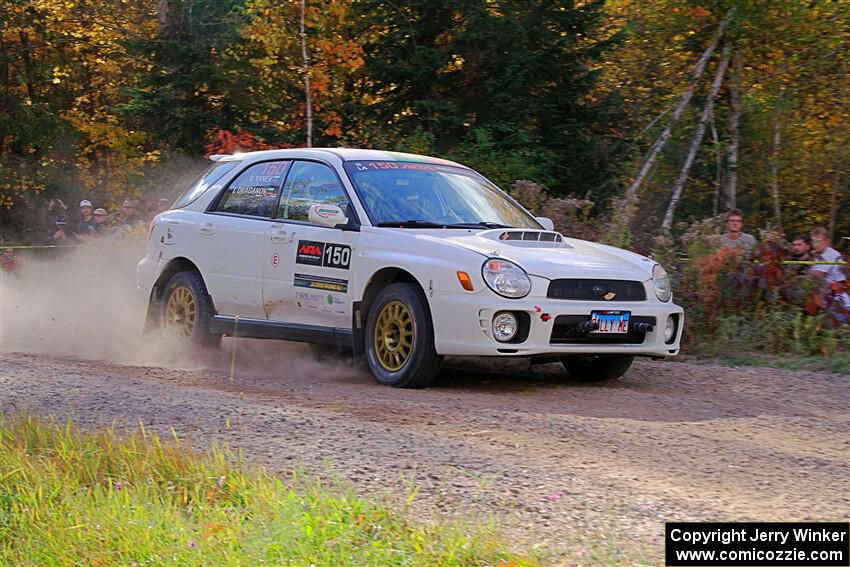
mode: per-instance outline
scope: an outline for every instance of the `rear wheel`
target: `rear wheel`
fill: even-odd
[[[202,278],[199,273],[192,271],[184,271],[176,273],[166,284],[160,304],[160,327],[166,334],[199,346],[217,346],[221,340],[221,334],[210,334],[209,329],[209,323],[214,314],[212,303]]]
[[[407,283],[396,283],[386,287],[379,292],[371,306],[367,317],[365,337],[365,357],[367,366],[378,382],[387,385],[405,388],[426,388],[438,374],[443,358],[437,354],[434,347],[433,327],[425,299],[415,285]]]
[[[567,372],[572,378],[583,381],[603,381],[615,379],[624,375],[629,369],[634,359],[634,355],[620,354],[598,354],[594,355],[565,356],[561,358],[561,362]]]

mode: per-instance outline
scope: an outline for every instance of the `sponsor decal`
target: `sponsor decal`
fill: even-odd
[[[338,214],[339,210],[335,209],[320,207],[316,207],[314,210],[316,215],[322,218],[329,218]]]
[[[305,291],[296,290],[295,294],[297,307],[304,309],[318,310],[327,313],[345,314],[345,300],[330,293],[326,294],[320,293],[313,293]]]
[[[324,243],[320,242],[299,240],[296,253],[296,263],[310,265],[321,266],[324,253]]]
[[[165,235],[161,237],[161,243],[168,245],[174,244],[174,236],[172,227],[167,227]]]
[[[300,274],[296,273],[294,276],[294,286],[299,287],[341,293],[347,293],[348,287],[348,280],[342,279],[319,276],[307,274]]]
[[[273,267],[276,268],[279,266],[280,262],[280,257],[278,253],[274,253],[272,256],[271,261]]]
[[[351,257],[351,247],[346,245],[320,242],[299,240],[296,250],[296,263],[317,266],[344,269],[349,269]]]

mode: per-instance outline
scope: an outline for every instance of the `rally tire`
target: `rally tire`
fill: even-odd
[[[634,359],[634,355],[622,354],[597,354],[593,355],[565,356],[561,358],[561,363],[571,378],[587,382],[598,382],[616,379],[624,375],[629,369]]]
[[[400,388],[423,388],[430,385],[439,372],[443,357],[437,354],[434,345],[433,326],[425,297],[418,286],[408,283],[394,283],[382,289],[371,304],[366,320],[364,339],[365,362],[368,369],[379,383]]]
[[[215,313],[211,300],[202,277],[197,271],[181,271],[171,277],[164,288],[159,307],[159,328],[166,335],[199,347],[216,347],[221,343],[222,334],[214,334],[209,331],[210,323]]]

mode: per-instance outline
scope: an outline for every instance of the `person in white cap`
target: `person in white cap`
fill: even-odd
[[[93,206],[90,200],[82,200],[79,205],[80,209],[80,219],[76,224],[74,230],[75,234],[83,236],[93,235],[95,228],[95,221],[93,215]]]

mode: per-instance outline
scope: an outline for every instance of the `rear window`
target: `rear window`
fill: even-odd
[[[197,199],[202,195],[214,184],[239,163],[238,161],[227,161],[225,162],[216,162],[209,166],[201,175],[177,200],[171,207],[175,209],[185,207]]]

